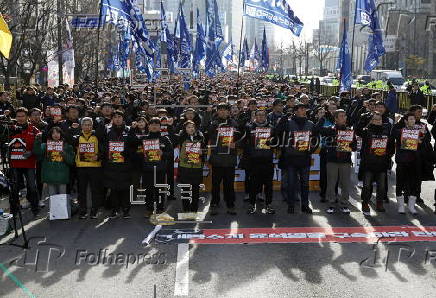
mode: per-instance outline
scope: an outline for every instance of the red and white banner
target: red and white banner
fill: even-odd
[[[177,230],[160,230],[155,239],[159,243],[172,243],[177,244],[181,243],[200,244],[226,244],[269,243],[317,243],[324,242],[347,243],[374,243],[378,241],[387,242],[406,242],[429,241],[436,241],[436,227],[410,226],[378,226],[374,227],[305,227],[283,228],[249,228],[227,229]]]

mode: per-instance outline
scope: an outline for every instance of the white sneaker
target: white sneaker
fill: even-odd
[[[398,213],[402,214],[406,213],[405,212],[404,197],[402,196],[397,196],[396,199],[397,197]],[[409,197],[409,201],[410,203],[410,199]]]
[[[342,213],[347,214],[351,213],[350,212],[350,209],[347,207],[341,207],[340,209]]]
[[[326,211],[328,214],[332,214],[336,212],[334,211],[336,211],[334,207],[328,207],[330,208],[326,209]]]
[[[416,197],[414,196],[409,196],[408,205],[409,212],[412,214],[417,214],[417,213],[415,209]]]

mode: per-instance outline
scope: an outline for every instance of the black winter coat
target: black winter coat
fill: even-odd
[[[379,126],[371,124],[369,126],[356,132],[362,139],[361,161],[360,166],[364,171],[378,172],[382,172],[386,171],[390,168],[391,158],[395,151],[395,141],[391,135],[388,127],[381,125]]]
[[[129,138],[129,127],[123,125],[119,127],[111,126],[108,127],[104,136],[102,144],[102,154],[104,182],[104,186],[111,189],[122,190],[130,187],[131,183],[132,162],[131,162],[133,151],[133,145]]]

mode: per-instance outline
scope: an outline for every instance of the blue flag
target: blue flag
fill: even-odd
[[[220,53],[219,48],[223,39],[221,26],[219,21],[218,8],[216,1],[217,0],[213,0],[215,5],[210,5],[209,0],[206,0],[206,6],[208,13],[207,19],[208,21],[208,36],[207,41],[206,54],[205,71],[208,76],[214,76],[217,67],[223,69],[222,60],[222,53]]]
[[[378,18],[377,13],[376,5],[374,0],[357,0],[356,5],[356,24],[361,24],[366,26],[370,29],[371,33],[369,36],[368,47],[368,54],[364,64],[365,71],[370,72],[378,65],[380,61],[380,57],[385,54],[385,49],[383,43],[382,31],[380,27],[380,23]]]
[[[161,33],[160,40],[165,43],[166,43],[167,51],[167,58],[168,70],[170,74],[174,74],[175,72],[175,55],[174,50],[175,52],[174,38],[172,34],[170,33],[167,22],[166,14],[162,1],[161,2]]]
[[[294,12],[286,1],[287,0],[244,0],[244,16],[248,16],[266,21],[287,29],[291,30],[294,35],[299,36],[304,25],[297,16],[294,15]]]
[[[239,64],[242,66],[244,66],[244,62],[248,59],[247,53],[248,49],[248,44],[246,43],[247,41],[245,37],[242,46],[242,48],[239,54]]]
[[[107,64],[107,70],[111,71],[115,71],[119,69],[120,67],[118,53],[119,55],[118,47],[113,45],[109,44],[109,54]]]
[[[249,49],[247,40],[245,37],[244,42],[243,50],[245,57],[245,61],[248,60],[249,60]]]
[[[199,10],[197,7],[197,36],[195,49],[193,59],[193,72],[196,77],[199,73],[199,68],[201,60],[203,60],[205,56],[205,48],[206,46],[205,33],[199,17]]]
[[[155,80],[159,78],[161,74],[161,72],[160,70],[156,70],[156,68],[161,68],[161,46],[160,35],[158,39],[156,42],[155,49],[156,49],[155,52],[154,59],[155,57],[154,66],[154,70],[153,79]]]
[[[371,1],[373,0],[356,0],[356,10],[355,23],[358,24],[366,25],[370,25],[372,21],[372,17],[373,11]]]
[[[351,91],[352,81],[351,56],[349,47],[347,33],[347,29],[345,25],[343,35],[342,42],[340,50],[338,64],[338,68],[340,71],[341,82],[340,85],[340,92],[347,91]]]
[[[168,68],[170,73],[173,74],[175,73],[175,47],[174,36],[167,31],[166,37],[167,39],[167,58]]]
[[[161,30],[160,35],[161,33],[160,40],[163,42],[167,42],[167,34],[168,27],[165,10],[163,4],[162,0],[160,3],[161,11],[161,16],[160,14],[161,20]]]
[[[261,62],[261,66],[265,72],[268,70],[269,66],[269,51],[267,43],[266,32],[265,28],[264,26],[262,45]]]
[[[191,37],[188,30],[185,19],[184,14],[182,6],[180,10],[179,23],[180,36],[179,53],[179,59],[178,63],[179,67],[184,68],[189,68],[191,65],[191,56],[192,50],[191,41]]]
[[[223,56],[226,60],[231,61],[233,61],[233,46],[231,42],[225,47],[225,48],[223,52]]]
[[[127,68],[127,62],[130,52],[130,33],[128,28],[127,30],[122,33],[120,37],[119,46],[119,53],[120,67],[124,69]]]
[[[154,68],[153,57],[150,57],[143,48],[136,44],[135,46],[134,44],[136,54],[135,61],[135,65],[139,72],[144,73],[146,73],[147,77],[147,79],[150,83],[153,80],[154,76],[153,72]]]
[[[132,35],[139,41],[148,42],[149,36],[141,11],[137,5],[135,0],[101,0],[102,10],[101,21],[102,23],[109,22],[114,24],[120,27],[130,27]]]
[[[135,64],[139,71],[147,74],[147,77],[149,81],[153,80],[154,59],[155,45],[150,38],[141,11],[137,5],[135,0],[101,0],[102,9],[101,20],[103,22],[110,22],[125,30],[129,29],[130,38],[133,42],[134,49],[136,52]]]

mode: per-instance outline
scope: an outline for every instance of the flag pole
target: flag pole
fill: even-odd
[[[355,3],[355,11],[354,15],[353,30],[352,34],[351,51],[351,72],[353,75],[353,65],[354,53],[354,49],[355,31],[356,26],[357,8],[357,3]]]
[[[243,33],[244,23],[244,15],[242,15],[241,27],[240,36],[239,53],[238,62],[237,81],[237,95],[239,99],[240,85],[239,83],[240,79],[240,74],[241,60],[242,42]],[[244,12],[245,10],[245,4],[242,5],[244,5],[243,10]],[[245,64],[245,61],[244,62]]]
[[[98,87],[99,73],[99,52],[100,36],[100,32],[102,13],[102,1],[104,0],[101,0],[99,4],[99,15],[97,33],[97,43],[96,62],[96,67],[95,72],[96,70],[95,79],[95,83],[96,87]]]

